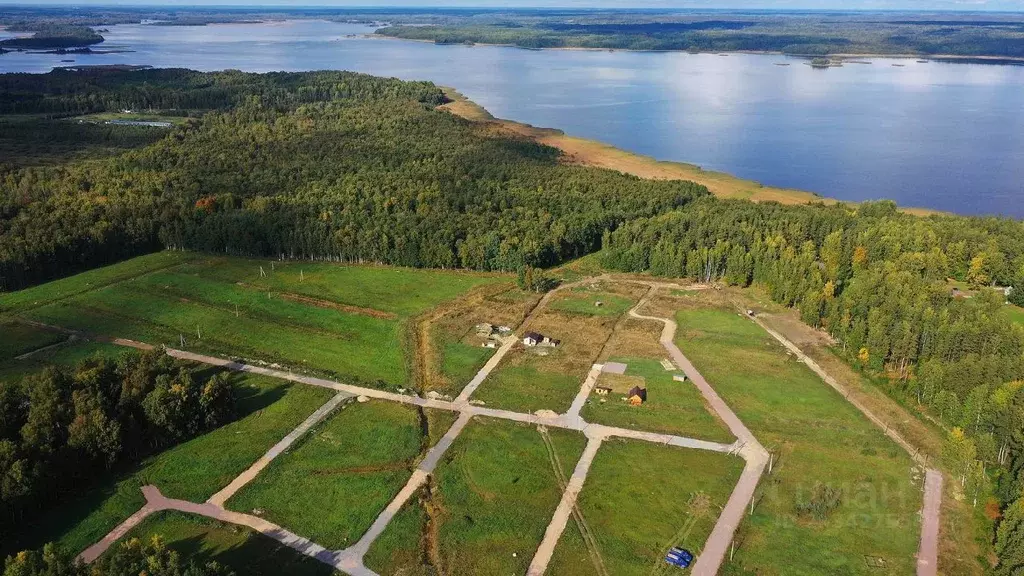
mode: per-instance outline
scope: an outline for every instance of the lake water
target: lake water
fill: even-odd
[[[372,32],[367,26],[314,21],[175,27],[143,25],[112,26],[98,49],[125,48],[133,52],[89,55],[0,54],[0,72],[45,72],[69,58],[77,64],[138,64],[211,70],[234,68],[249,71],[343,69],[408,79],[424,79],[455,87],[499,117],[555,128],[661,159],[690,162],[772,185],[802,189],[845,200],[890,198],[906,206],[918,206],[962,213],[1024,215],[1024,66],[933,63],[878,58],[820,71],[785,56],[581,51],[536,51],[498,47],[438,46],[426,43],[346,36]]]

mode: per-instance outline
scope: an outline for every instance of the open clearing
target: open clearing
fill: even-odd
[[[508,282],[488,284],[477,288],[418,317],[415,332],[418,350],[414,369],[416,387],[422,391],[435,391],[455,398],[501,344],[497,328],[503,326],[511,328],[519,327],[542,295],[517,289]],[[495,332],[486,335],[479,333],[476,326],[489,324]],[[489,343],[496,348],[485,347]]]
[[[68,550],[77,553],[96,541],[137,510],[144,501],[139,487],[148,484],[157,484],[169,495],[201,502],[212,495],[260,457],[269,448],[331,397],[329,391],[258,376],[234,374],[233,381],[237,396],[236,404],[239,420],[158,454],[134,468],[112,476],[78,498],[46,515],[25,522],[22,542],[7,544],[13,549],[38,546],[55,539]]]
[[[680,327],[676,340],[729,405],[775,457],[773,470],[759,490],[754,515],[748,518],[738,532],[735,559],[722,566],[722,574],[743,574],[753,570],[760,574],[913,574],[920,530],[918,513],[921,503],[920,472],[914,470],[910,458],[839,395],[802,364],[790,356],[758,326],[732,310],[699,307],[681,310],[676,316]],[[820,517],[797,513],[797,505],[811,500],[818,484],[842,491],[838,507]],[[884,563],[884,568],[870,567],[867,559]]]
[[[705,407],[704,401],[691,382],[676,382],[672,377],[679,371],[666,371],[659,361],[650,359],[615,357],[610,360],[628,365],[625,376],[602,373],[597,382],[597,386],[607,386],[613,389],[605,396],[592,392],[581,414],[586,421],[620,427],[703,439],[726,443],[732,442],[736,439]],[[648,401],[636,407],[623,400],[633,385],[648,389]]]
[[[255,359],[325,373],[368,385],[403,385],[409,380],[404,325],[409,318],[479,285],[498,280],[498,276],[366,266],[347,266],[302,262],[271,262],[163,252],[0,297],[0,310],[6,315],[18,315],[43,323],[94,334]]]
[[[262,517],[333,549],[342,549],[355,542],[368,528],[387,503],[391,501],[409,478],[414,464],[422,452],[430,443],[423,438],[419,410],[404,405],[373,400],[369,402],[345,405],[333,416],[313,430],[228,501],[227,508]],[[454,419],[450,413],[438,413],[436,417],[442,420],[432,426],[442,435]]]
[[[524,574],[562,493],[554,472],[552,456],[543,437],[534,426],[484,418],[473,420],[463,431],[436,471],[428,493],[404,507],[367,556],[367,565],[382,574],[434,574],[421,564],[425,557],[441,564],[439,574]],[[586,441],[581,434],[551,428],[547,432],[564,475],[570,475]]]
[[[206,518],[173,511],[165,511],[153,515],[129,533],[127,537],[147,541],[157,535],[171,548],[185,557],[194,559],[199,563],[215,561],[233,570],[236,574],[248,576],[327,576],[338,573],[330,567],[289,548],[248,528],[227,524]]]
[[[508,276],[205,257],[184,253],[155,255],[59,282],[0,298],[3,323],[32,319],[85,332],[186,348],[167,352],[179,358],[244,372],[234,380],[241,398],[239,420],[112,477],[85,496],[26,527],[26,545],[57,538],[70,549],[101,552],[121,534],[166,531],[173,542],[210,555],[267,556],[267,564],[289,573],[403,574],[407,575],[529,573],[615,575],[668,573],[663,554],[672,545],[698,552],[695,574],[903,574],[913,571],[919,534],[920,478],[906,455],[840,395],[785,352],[762,328],[723,305],[724,290],[698,292],[628,277],[582,279],[544,297],[514,289]],[[632,384],[648,388],[648,403],[630,408],[619,399]],[[562,341],[559,346],[524,347],[520,339],[529,330]],[[26,363],[79,354],[81,342],[74,340]],[[12,351],[48,340],[31,325]],[[326,565],[327,573],[287,555],[281,543]],[[773,469],[756,490],[766,447],[774,456]],[[625,374],[599,373],[595,364],[625,363]],[[594,383],[613,388],[603,404],[595,392],[581,395]],[[675,341],[708,379],[708,383],[672,343],[674,324],[661,318],[677,319]],[[294,445],[260,459],[287,434]],[[513,327],[516,341],[493,336],[498,326]],[[339,375],[338,381],[295,374],[294,370]],[[457,394],[471,378],[481,387]],[[424,395],[430,389],[458,399]],[[753,492],[754,514],[744,515]],[[531,415],[542,408],[561,415]],[[254,362],[224,361],[255,356]]]
[[[518,338],[530,330],[562,342],[556,347],[539,346],[530,348],[518,343],[497,368],[473,395],[473,399],[501,409],[532,413],[542,409],[563,413],[569,408],[584,379],[612,336],[620,319],[645,291],[642,287],[626,284],[609,284],[594,282],[591,289],[572,289],[561,291],[552,297],[547,307],[537,313],[519,330]],[[590,298],[608,299],[617,312],[610,314],[591,314],[586,302]],[[583,314],[572,309],[581,307],[581,301],[589,313]],[[611,299],[616,298],[617,306]]]
[[[597,553],[608,574],[617,576],[686,573],[664,565],[663,557],[670,547],[677,546],[699,553],[743,468],[742,459],[725,455],[661,446],[616,438],[605,443],[598,452],[578,502],[579,509],[598,545]],[[599,574],[594,565],[594,556],[586,545],[577,522],[571,521],[560,541],[549,569],[549,574],[578,576]]]

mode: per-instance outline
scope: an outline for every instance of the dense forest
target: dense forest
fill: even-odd
[[[55,507],[69,495],[78,494],[111,469],[140,461],[144,457],[226,423],[234,416],[234,394],[226,373],[211,375],[184,366],[159,351],[127,354],[115,360],[99,357],[84,361],[71,370],[52,367],[19,381],[0,381],[0,549],[14,551],[19,542],[18,524],[26,517]]]
[[[117,156],[56,167],[23,168],[0,174],[0,288],[9,290],[167,246],[243,255],[513,271],[524,265],[547,266],[597,250],[603,232],[633,218],[657,215],[707,193],[703,187],[683,182],[652,183],[606,171],[559,166],[555,150],[520,140],[490,138],[460,118],[432,109],[445,98],[435,86],[338,72],[260,75],[232,72],[205,74],[176,70],[113,71],[0,76],[0,113],[77,114],[102,110],[207,108],[212,111],[152,144]]]
[[[999,575],[1017,575],[1024,566],[1024,331],[1006,315],[1004,286],[1024,286],[1024,223],[1007,219],[907,215],[890,203],[789,206],[715,199],[694,183],[642,180],[608,171],[561,164],[556,150],[513,137],[502,137],[436,108],[446,99],[435,85],[338,72],[254,74],[153,70],[102,69],[0,76],[0,118],[15,115],[58,128],[80,115],[129,109],[186,119],[154,137],[122,142],[127,151],[53,165],[30,150],[0,171],[0,289],[11,290],[149,251],[172,247],[242,255],[485,270],[531,271],[603,249],[604,264],[611,269],[763,287],[775,302],[798,309],[806,323],[826,329],[838,342],[837,350],[907,404],[920,405],[951,430],[945,460],[964,492],[991,513]],[[88,471],[132,460],[149,450],[154,427],[176,427],[158,437],[181,439],[210,425],[199,394],[175,417],[147,413],[147,398],[174,382],[191,391],[186,373],[135,372],[158,361],[146,358],[125,364],[98,363],[72,372],[50,371],[16,387],[0,389],[1,461],[5,525],[66,487],[49,472],[71,462]],[[72,441],[72,421],[88,423]],[[1024,290],[1009,292],[1009,299],[1024,303]],[[36,422],[65,422],[64,428],[29,425]],[[86,144],[97,135],[85,130],[79,136]]]
[[[1006,315],[1004,290],[992,286],[1024,286],[1024,225],[1018,221],[940,216],[921,218],[899,213],[891,202],[864,205],[855,210],[842,206],[788,206],[708,199],[699,200],[680,211],[631,222],[604,236],[604,264],[612,269],[727,283],[736,286],[761,285],[775,302],[798,309],[804,322],[827,330],[838,341],[837,348],[852,363],[882,381],[891,394],[911,404],[924,404],[952,431],[944,457],[965,495],[978,504],[991,497],[993,520],[1004,514],[997,533],[998,576],[1018,575],[1024,563],[1024,330]],[[976,292],[951,287],[950,278],[964,282]],[[1021,304],[1023,290],[1011,292],[1011,299]]]

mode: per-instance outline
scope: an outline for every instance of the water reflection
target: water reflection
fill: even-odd
[[[590,51],[531,51],[496,47],[439,45],[349,36],[373,31],[365,26],[313,21],[294,21],[265,24],[212,25],[203,27],[113,26],[101,50],[123,45],[134,52],[67,56],[20,53],[0,55],[0,71],[46,72],[68,57],[78,64],[142,64],[212,70],[235,68],[249,71],[345,69],[408,79],[426,79],[455,87],[499,116],[601,140],[657,158],[691,162],[774,185],[805,189],[848,200],[890,197],[904,204],[968,213],[1024,214],[1024,67],[956,64],[879,59],[826,70],[813,69],[802,60],[778,56]]]

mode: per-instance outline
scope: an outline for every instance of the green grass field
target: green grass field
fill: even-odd
[[[0,293],[0,314],[22,313],[33,308],[110,285],[151,272],[183,264],[200,256],[187,252],[165,251],[139,257],[112,265],[95,269],[51,282],[15,292]]]
[[[912,460],[852,406],[752,322],[731,311],[705,308],[679,311],[677,344],[767,449],[777,454],[773,474],[761,480],[755,513],[739,527],[735,560],[722,566],[721,574],[798,575],[843,574],[913,574],[920,531],[921,482],[912,476]],[[797,514],[797,503],[809,500],[817,482],[842,491],[839,508],[819,518]],[[885,568],[868,567],[879,558]]]
[[[496,276],[380,267],[360,267],[305,263],[282,263],[202,256],[166,251],[0,297],[0,311],[8,315],[22,315],[40,322],[91,333],[177,347],[194,351],[273,362],[323,373],[363,385],[404,385],[408,380],[404,332],[405,320],[480,284],[500,279]]]
[[[441,373],[453,383],[451,390],[447,390],[451,395],[456,396],[480,370],[490,357],[494,355],[495,349],[473,346],[459,342],[452,342],[444,344]]]
[[[126,538],[138,538],[146,542],[157,535],[173,550],[199,564],[215,561],[227,567],[240,576],[326,576],[339,573],[323,563],[308,557],[250,529],[176,511],[164,511],[152,515],[127,534]]]
[[[633,301],[620,295],[583,288],[577,288],[554,300],[549,305],[550,309],[577,314],[604,316],[617,316],[629,310],[633,306]]]
[[[153,483],[168,497],[204,502],[248,467],[331,397],[332,391],[257,376],[238,373],[233,375],[237,398],[238,420],[159,454],[131,469],[98,484],[74,500],[48,514],[26,521],[22,541],[5,543],[4,553],[17,549],[39,546],[48,541],[56,540],[69,550],[77,552],[92,544],[141,507],[144,502],[140,487]]]
[[[54,331],[48,330],[17,322],[9,321],[0,323],[0,364],[14,361],[15,357],[47,346],[61,342],[67,339],[67,335]]]
[[[55,365],[69,367],[73,367],[83,360],[98,355],[116,358],[128,350],[123,347],[112,344],[82,340],[76,340],[30,357],[24,360],[9,359],[0,361],[0,381],[9,380],[16,380],[38,372],[48,365]]]
[[[413,465],[429,443],[422,435],[418,411],[410,406],[382,401],[372,401],[364,404],[350,404],[313,430],[287,453],[280,456],[259,476],[228,502],[228,508],[247,513],[260,510],[265,518],[329,548],[341,549],[357,541],[410,477]],[[448,429],[442,421],[430,427],[437,431],[430,440],[435,441]]]
[[[427,526],[427,515],[421,498],[406,505],[371,549],[365,560],[368,566],[382,574],[424,575],[438,573],[423,565],[424,547],[431,548],[440,559],[444,574],[524,574],[563,493],[555,477],[553,460],[542,436],[533,426],[492,419],[475,419],[462,432],[435,472],[429,505],[438,513],[439,523],[432,532]],[[586,443],[582,434],[552,429],[548,433],[564,475],[569,477]]]
[[[727,443],[736,440],[725,426],[707,409],[703,398],[692,383],[673,381],[673,371],[666,371],[657,360],[634,358],[613,358],[609,361],[627,364],[626,377],[643,378],[643,385],[648,390],[648,401],[640,406],[634,407],[621,400],[627,390],[614,390],[604,397],[592,392],[581,413],[585,421],[632,429],[677,435]],[[597,385],[605,384],[611,379],[604,373],[597,381]]]
[[[576,521],[571,518],[560,540],[548,570],[549,574],[579,576],[596,574],[595,561],[599,558],[608,574],[646,576],[657,574],[682,574],[686,572],[666,566],[662,559],[670,547],[680,546],[698,555],[743,469],[742,459],[717,453],[682,449],[620,439],[611,439],[603,444],[597,453],[578,501],[579,508],[596,542],[596,554],[587,546]]]
[[[562,413],[569,409],[573,399],[580,389],[583,380],[573,375],[550,371],[541,371],[530,365],[517,365],[513,366],[502,366],[495,370],[473,395],[473,399],[484,401],[487,405],[514,411],[531,413],[541,409],[547,409]]]

